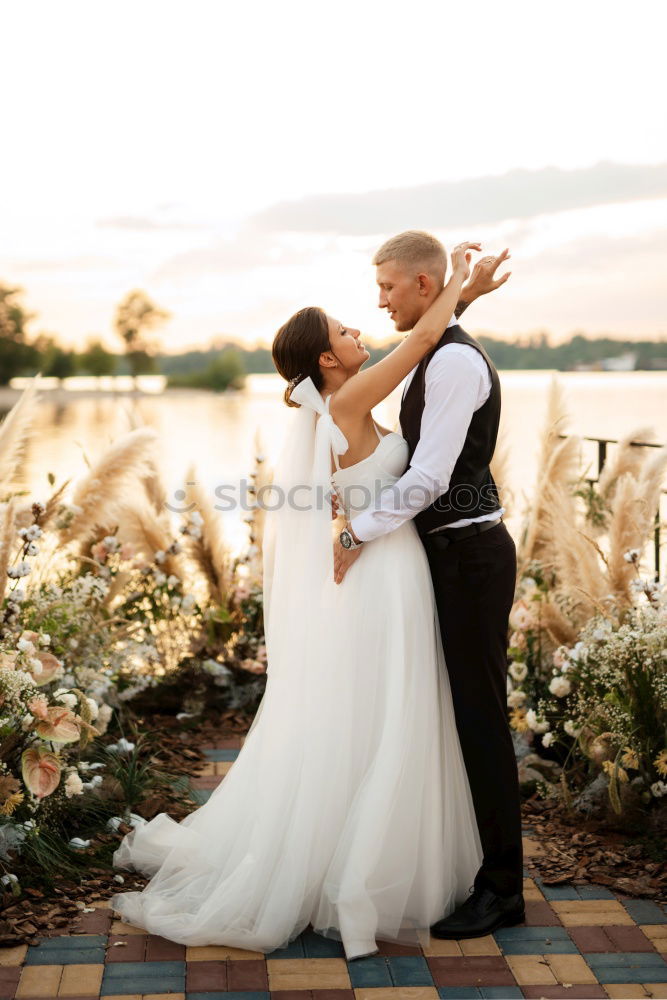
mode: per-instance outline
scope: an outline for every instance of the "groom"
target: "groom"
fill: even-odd
[[[430,927],[433,937],[456,939],[481,936],[524,919],[522,839],[518,774],[506,706],[508,620],[516,582],[516,547],[504,523],[495,482],[489,468],[496,442],[502,398],[497,371],[481,344],[464,331],[454,316],[436,346],[407,377],[400,413],[400,429],[409,446],[410,466],[391,490],[381,495],[376,508],[366,510],[351,519],[350,531],[356,543],[369,541],[413,518],[429,559],[460,744],[469,780],[483,851],[483,863],[475,878],[472,894],[451,914]],[[386,308],[398,331],[410,331],[442,289],[446,270],[446,250],[434,236],[420,231],[406,231],[387,241],[373,257],[380,294],[379,307]],[[494,281],[495,269],[509,256],[506,250],[497,257],[480,260],[470,281],[468,298],[457,306],[456,317],[477,294],[495,289],[507,280],[509,273]],[[335,544],[335,576],[338,583],[365,546],[347,550]]]

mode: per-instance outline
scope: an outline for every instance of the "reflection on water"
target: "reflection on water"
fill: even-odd
[[[86,461],[94,463],[106,446],[133,427],[144,425],[154,428],[158,436],[158,455],[171,507],[181,509],[175,493],[184,484],[189,463],[194,463],[197,477],[212,494],[217,489],[238,495],[239,482],[252,471],[256,437],[270,463],[279,448],[290,413],[282,401],[284,383],[278,375],[249,375],[245,390],[221,394],[188,390],[176,390],[140,396],[101,394],[69,398],[69,393],[44,393],[22,471],[22,479],[38,499],[50,493],[46,474],[54,472],[58,484],[83,473]],[[620,438],[629,432],[652,426],[660,442],[667,442],[667,372],[597,373],[559,373],[572,419],[567,430],[584,435]],[[508,443],[508,484],[513,501],[507,525],[516,537],[525,500],[531,493],[535,474],[539,439],[552,372],[542,371],[501,371],[502,401],[501,435]],[[237,549],[245,542],[247,530],[243,522],[244,511],[235,510],[221,514],[229,542]],[[397,429],[401,388],[373,410],[376,420],[389,429]],[[583,447],[582,462],[595,474],[595,444]]]

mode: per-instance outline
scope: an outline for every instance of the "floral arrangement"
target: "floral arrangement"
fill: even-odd
[[[46,501],[30,502],[15,482],[35,400],[34,380],[0,427],[0,883],[13,894],[21,891],[12,869],[20,855],[45,872],[74,871],[77,851],[89,843],[80,833],[88,816],[91,826],[115,830],[120,823],[138,821],[132,810],[156,778],[137,756],[146,753],[141,740],[109,742],[109,726],[123,731],[133,726],[133,709],[145,695],[153,712],[159,687],[191,661],[231,705],[254,709],[266,680],[266,653],[263,636],[259,507],[250,514],[250,544],[243,556],[232,558],[206,497],[177,526],[168,517],[164,493],[152,455],[153,432],[140,427],[113,444],[65,497],[66,485],[54,490]],[[188,687],[180,686],[178,719],[187,720],[210,706]],[[258,452],[254,480],[261,479],[263,458]]]
[[[560,786],[542,786],[543,794],[559,795],[571,806],[573,789],[582,789],[595,780],[604,780],[612,810],[620,815],[628,803],[654,809],[667,793],[667,594],[643,568],[641,557],[651,536],[667,458],[667,448],[659,449],[653,460],[639,454],[630,442],[650,436],[649,429],[637,430],[620,443],[614,460],[605,467],[598,483],[585,485],[578,469],[578,439],[559,437],[563,420],[561,392],[554,381],[549,399],[547,426],[543,436],[543,455],[534,500],[525,524],[519,552],[519,580],[510,619],[508,697],[511,727],[532,744],[535,751],[562,764]]]

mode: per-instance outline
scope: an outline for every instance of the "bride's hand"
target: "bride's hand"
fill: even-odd
[[[336,584],[341,584],[349,568],[356,560],[362,552],[363,546],[360,546],[353,549],[347,549],[343,547],[337,538],[334,543],[334,580]]]
[[[463,281],[466,281],[470,274],[471,250],[481,251],[481,244],[477,242],[463,242],[454,247],[451,254],[452,271],[461,275]]]

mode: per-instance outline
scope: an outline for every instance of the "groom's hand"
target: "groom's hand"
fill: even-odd
[[[477,298],[498,288],[507,281],[512,272],[507,272],[496,279],[495,275],[497,270],[510,256],[508,247],[496,256],[486,256],[475,262],[470,279],[462,289],[456,312],[457,318],[467,306]]]
[[[363,546],[352,549],[345,549],[336,538],[334,545],[334,579],[336,584],[340,584],[351,565],[356,561],[362,551]]]

